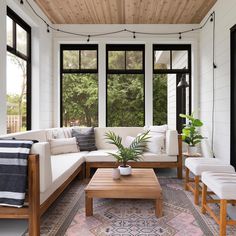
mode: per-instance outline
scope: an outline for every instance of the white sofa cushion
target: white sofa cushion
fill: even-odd
[[[175,130],[167,130],[166,135],[166,151],[167,155],[178,155],[179,151],[178,144],[178,132]]]
[[[47,140],[55,139],[70,138],[72,137],[71,133],[72,131],[72,127],[65,127],[61,128],[53,128],[45,130]]]
[[[108,153],[115,153],[118,151],[114,149],[113,150],[109,149],[102,149],[100,150],[92,151],[88,153],[85,157],[86,162],[115,162],[116,160],[113,156]]]
[[[185,166],[195,175],[201,176],[204,171],[208,171],[225,172],[233,172],[235,171],[233,166],[226,164],[219,160],[215,158],[194,158],[190,157],[185,160]]]
[[[74,153],[79,152],[79,150],[76,139],[75,137],[71,138],[68,138],[52,139],[49,141],[51,149],[51,153],[52,155],[56,155],[66,153]]]
[[[116,150],[96,150],[98,151],[93,151],[88,153],[85,157],[86,162],[114,162],[117,160],[111,155],[107,153],[111,152],[109,153],[115,153],[118,151]],[[144,153],[141,159],[140,158],[140,162],[177,162],[177,156],[168,156],[165,154],[156,154],[148,152],[144,152]]]
[[[71,153],[56,155],[52,155],[51,157],[52,175],[52,179],[53,181],[51,185],[47,190],[46,192],[40,193],[40,203],[42,203],[55,191],[66,181],[81,164],[85,161],[84,156],[89,152],[81,152],[77,153]]]
[[[50,151],[50,146],[48,142],[41,142],[37,143],[34,143],[32,146],[30,154],[39,154],[39,158],[40,174],[40,192],[44,192],[45,191],[49,188],[52,183],[52,172],[51,168]]]
[[[104,128],[100,127],[96,127],[98,128],[95,128],[95,140],[97,149],[114,149],[115,147],[114,145],[110,144],[108,144],[106,139],[105,138],[105,133],[109,131],[113,131],[114,132],[122,138],[122,144],[125,145],[125,140],[127,136],[130,136],[135,137],[140,133],[142,133],[143,129],[142,127],[108,127]]]
[[[135,139],[135,137],[129,136],[127,136],[125,140],[125,147],[128,147],[126,148],[130,147],[130,146]]]
[[[214,172],[208,171],[202,173],[202,182],[206,185],[221,199],[232,200],[236,200],[236,190],[235,185],[236,187],[236,173],[230,173]]]
[[[142,159],[139,161],[144,162],[177,162],[177,156],[169,156],[165,153],[156,154],[154,153],[148,152],[144,152],[143,155]]]
[[[164,136],[162,135],[153,135],[155,136],[151,136],[148,143],[147,144],[147,151],[148,151],[155,154],[160,154],[161,152],[164,148]]]
[[[168,125],[162,125],[158,126],[144,126],[144,129],[145,131],[150,130],[150,134],[161,133],[165,134],[168,128]]]

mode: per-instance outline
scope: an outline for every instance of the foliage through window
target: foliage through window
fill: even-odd
[[[174,45],[160,44],[158,45],[153,45],[153,124],[156,125],[168,124],[170,128],[177,128],[179,132],[185,120],[181,120],[178,113],[185,113],[191,111],[191,45],[179,44]],[[178,87],[180,80],[184,75],[188,86],[182,87]]]
[[[107,126],[111,127],[116,126],[121,126],[125,127],[134,126],[144,126],[144,45],[107,45],[107,115]]]
[[[31,62],[31,30],[30,26],[23,21],[20,17],[9,8],[7,8],[7,20],[6,18],[7,26],[7,83],[7,133],[19,132],[31,129]]]
[[[98,126],[98,70],[97,66],[98,60],[98,55],[97,45],[61,45],[61,114],[61,125],[68,127],[77,125],[82,126]]]

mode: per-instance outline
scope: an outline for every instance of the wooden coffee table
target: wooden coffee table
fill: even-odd
[[[153,169],[132,169],[132,175],[128,176],[121,176],[120,180],[113,180],[112,175],[112,169],[104,168],[99,168],[94,175],[85,189],[86,211],[86,216],[93,216],[93,198],[109,198],[132,199],[155,199],[155,213],[157,217],[162,217],[162,189],[154,172]]]

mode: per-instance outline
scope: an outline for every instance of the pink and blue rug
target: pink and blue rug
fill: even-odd
[[[87,183],[76,180],[70,185],[64,193],[48,210],[41,220],[41,235],[50,236],[54,235],[79,236],[204,236],[214,236],[219,235],[219,230],[218,226],[210,216],[201,214],[200,207],[193,205],[193,197],[190,193],[183,190],[182,181],[174,178],[159,177],[159,181],[162,186],[164,203],[163,208],[164,212],[163,217],[159,218],[155,217],[154,201],[150,200],[144,200],[94,199],[94,215],[91,217],[85,217],[84,198],[84,189]],[[236,235],[236,227],[228,227],[227,236],[231,236]],[[218,210],[218,206],[215,204],[215,210]]]

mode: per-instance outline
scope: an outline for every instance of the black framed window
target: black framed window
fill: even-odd
[[[7,133],[18,132],[31,129],[31,27],[24,21],[13,11],[7,6],[7,20],[6,18],[7,26],[7,80],[6,78],[7,86]]]
[[[145,45],[119,45],[106,45],[106,105],[106,125],[109,127],[121,126],[125,127],[134,126],[144,126],[145,112],[144,95],[145,87],[145,67],[144,69]]]
[[[90,44],[89,45],[81,44],[62,44],[60,47],[60,73],[61,81],[60,85],[61,91],[61,126],[73,126],[77,125],[82,126],[98,126],[98,46]]]
[[[153,45],[153,124],[156,125],[168,124],[174,128],[175,127],[181,133],[182,126],[185,121],[179,117],[180,113],[191,114],[191,45],[182,44],[180,45],[171,45],[162,44],[158,45]],[[178,86],[181,80],[186,82],[187,86]]]

